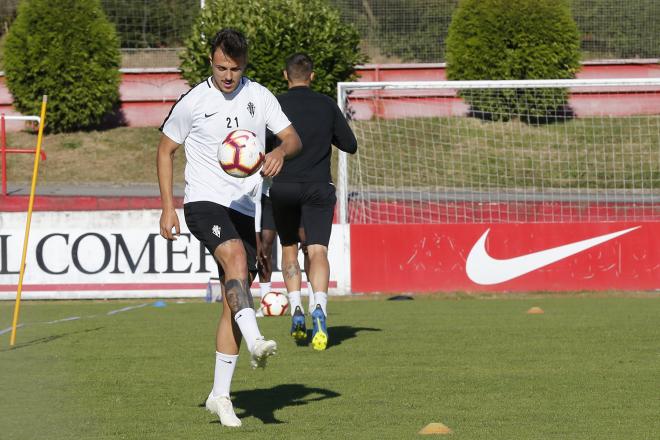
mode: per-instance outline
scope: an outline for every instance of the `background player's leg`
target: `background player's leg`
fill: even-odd
[[[329,282],[330,269],[327,255],[328,251],[326,246],[316,244],[306,246],[309,259],[309,271],[306,275],[313,285],[316,304],[320,304],[326,317],[327,315],[327,293]]]
[[[318,244],[308,245],[308,251],[310,262],[310,272],[308,276],[311,280],[313,285],[316,304],[315,308],[311,315],[313,324],[312,333],[312,347],[316,350],[325,350],[328,343],[328,334],[326,318],[327,316],[327,290],[329,282],[329,264],[327,256],[327,247]]]
[[[290,333],[297,342],[301,343],[306,340],[307,336],[305,320],[305,316],[302,307],[300,287],[301,289],[301,274],[298,259],[298,243],[282,246],[282,270],[283,276],[287,289],[292,317],[292,320]]]
[[[335,202],[334,186],[329,185],[321,187],[316,187],[308,204],[302,206],[307,245],[307,251],[310,263],[309,272],[307,276],[313,286],[316,306],[311,314],[313,324],[312,333],[312,347],[316,350],[325,350],[328,344],[327,315],[327,294],[329,282],[330,270],[328,258],[328,246],[331,234],[333,210]]]
[[[299,235],[301,247],[300,248],[303,254],[304,260],[304,268],[307,278],[307,284],[308,302],[308,306],[309,314],[312,313],[315,306],[314,290],[311,282],[309,278],[310,265],[306,242],[304,227],[300,225],[299,230]]]
[[[267,229],[262,229],[261,234],[261,247],[260,263],[258,267],[260,293],[262,297],[267,293],[271,291],[272,261],[272,251],[275,238],[277,234],[275,230]]]
[[[289,297],[290,306],[293,314],[295,311],[296,307],[301,307],[300,289],[301,285],[301,273],[298,261],[298,243],[294,243],[294,244],[282,246],[282,273]]]

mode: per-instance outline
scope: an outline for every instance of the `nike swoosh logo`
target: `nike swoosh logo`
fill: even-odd
[[[232,364],[234,362],[230,361],[227,361],[223,359],[220,359],[221,361],[228,364]]]
[[[618,237],[641,227],[639,226],[591,238],[544,250],[507,259],[495,259],[487,253],[485,245],[490,228],[480,237],[472,248],[466,260],[466,272],[469,279],[480,285],[492,285],[511,280],[558,261]]]
[[[218,113],[219,112],[215,112],[210,114],[205,113],[205,118],[208,118]]]

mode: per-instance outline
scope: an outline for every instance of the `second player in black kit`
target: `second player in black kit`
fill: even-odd
[[[311,90],[310,85],[314,77],[312,60],[305,54],[298,53],[287,58],[284,74],[290,89],[277,97],[283,110],[300,136],[303,147],[299,154],[285,162],[279,174],[274,177],[270,193],[276,227],[282,246],[282,271],[293,313],[291,334],[298,340],[306,339],[305,317],[302,311],[300,296],[301,274],[297,256],[299,238],[298,227],[302,218],[310,270],[307,277],[313,288],[316,304],[312,313],[312,347],[317,350],[325,350],[328,339],[326,322],[327,312],[327,297],[330,269],[327,255],[336,201],[335,189],[331,175],[331,163],[332,145],[350,154],[357,152],[357,140],[346,119],[335,102],[327,96]]]

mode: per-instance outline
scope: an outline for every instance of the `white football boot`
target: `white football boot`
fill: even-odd
[[[240,427],[242,424],[241,420],[236,416],[230,399],[225,396],[214,396],[210,394],[207,399],[205,405],[207,410],[218,415],[221,423],[223,426],[232,427]]]
[[[277,350],[277,345],[275,341],[271,340],[266,340],[261,338],[256,340],[256,341],[251,352],[251,357],[250,364],[253,369],[266,367],[267,359],[269,357],[276,354]]]

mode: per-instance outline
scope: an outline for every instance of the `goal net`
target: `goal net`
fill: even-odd
[[[339,155],[338,186],[340,219],[345,223],[477,223],[635,221],[660,219],[660,78],[607,80],[448,81],[432,82],[371,82],[339,83],[338,103],[349,119],[358,139],[358,152],[355,156]]]

